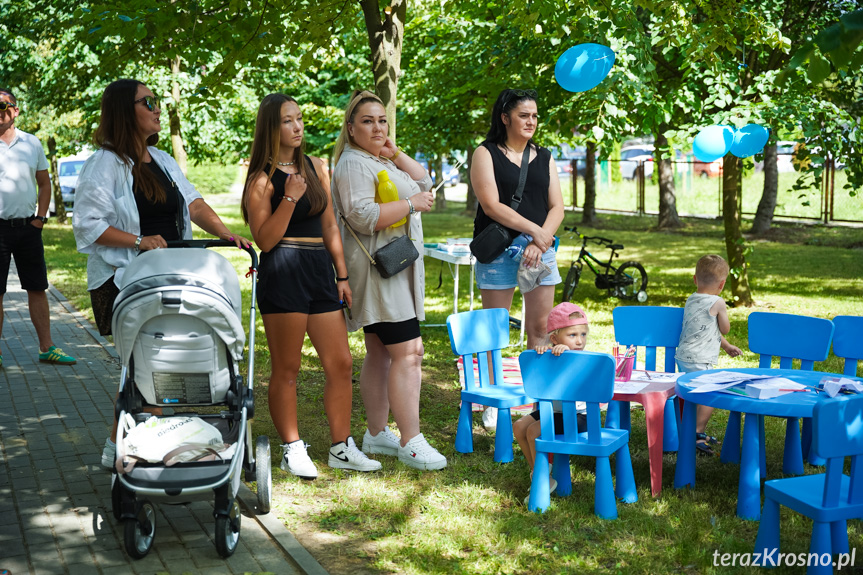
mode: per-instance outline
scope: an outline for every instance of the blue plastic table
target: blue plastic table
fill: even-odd
[[[784,377],[795,382],[812,386],[816,385],[825,377],[849,377],[831,373],[801,370],[745,368],[694,372],[680,377],[676,385],[677,395],[685,401],[681,425],[679,446],[674,483],[676,489],[695,484],[696,439],[695,434],[696,404],[740,412],[744,417],[743,436],[740,463],[740,477],[738,491],[737,516],[743,519],[760,520],[761,502],[760,495],[761,479],[766,478],[766,462],[763,417],[768,416],[800,418],[812,417],[814,406],[818,401],[830,400],[825,393],[805,392],[788,393],[772,399],[758,399],[722,392],[694,393],[688,382],[700,375],[722,371]],[[794,456],[801,461],[792,461],[788,468],[803,469],[802,454],[799,433],[788,433],[785,442],[795,442],[785,447],[786,461]],[[735,438],[725,438],[725,441],[735,441]],[[852,377],[857,381],[863,382],[860,378]]]

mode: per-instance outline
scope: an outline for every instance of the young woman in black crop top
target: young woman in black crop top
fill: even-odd
[[[328,463],[330,467],[367,471],[379,470],[381,465],[358,450],[350,433],[352,398],[352,362],[342,305],[351,306],[352,298],[340,235],[331,204],[328,174],[320,159],[304,155],[304,125],[300,108],[294,99],[281,94],[270,94],[262,101],[258,112],[248,174],[243,194],[242,211],[256,243],[262,250],[257,291],[258,301],[268,343],[272,370],[269,387],[269,404],[273,422],[283,442],[282,469],[304,479],[315,479],[319,473],[307,453],[308,445],[300,439],[297,418],[297,381],[301,363],[304,338],[307,333],[319,356],[325,373],[324,402],[331,438]]]
[[[510,308],[520,265],[535,269],[541,261],[551,269],[551,274],[544,278],[536,288],[524,293],[525,309],[525,328],[528,350],[547,342],[546,321],[553,304],[555,285],[561,281],[553,248],[554,236],[563,219],[563,203],[556,167],[549,151],[534,144],[532,140],[538,124],[536,93],[531,90],[508,90],[500,92],[492,111],[491,126],[485,141],[474,152],[471,167],[471,180],[480,205],[477,211],[474,234],[478,234],[494,221],[509,229],[512,239],[522,234],[530,236],[532,240],[525,248],[520,262],[514,261],[505,253],[489,264],[476,264],[476,275],[484,308]],[[526,147],[530,148],[526,182],[517,212],[509,206],[518,184],[523,154]]]

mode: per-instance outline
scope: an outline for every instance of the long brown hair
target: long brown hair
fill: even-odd
[[[281,108],[283,104],[290,102],[298,104],[294,98],[283,94],[276,93],[265,96],[259,107],[251,150],[249,166],[243,193],[241,208],[244,221],[248,224],[248,214],[246,204],[252,181],[265,171],[266,165],[271,165],[266,175],[270,179],[275,171],[280,146]],[[305,136],[296,150],[292,159],[300,174],[305,180],[307,185],[306,194],[311,206],[309,215],[322,213],[328,204],[328,195],[315,171],[310,176],[308,164],[305,160]]]
[[[101,113],[100,122],[94,134],[94,141],[97,146],[115,153],[131,169],[135,183],[135,193],[142,192],[148,201],[162,203],[166,202],[166,193],[150,170],[144,168],[141,156],[144,150],[140,148],[139,134],[134,101],[137,93],[138,86],[144,86],[142,82],[132,79],[121,79],[113,82],[106,87],[101,100]],[[158,133],[147,137],[146,145],[155,146],[158,141]]]
[[[334,164],[337,164],[340,157],[346,145],[349,143],[353,144],[353,140],[349,133],[347,126],[350,122],[352,124],[358,108],[363,104],[371,102],[375,102],[383,106],[383,102],[378,96],[371,92],[362,90],[353,90],[349,103],[345,111],[342,127],[334,148]]]

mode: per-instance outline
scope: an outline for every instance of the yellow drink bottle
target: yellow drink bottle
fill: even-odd
[[[376,199],[381,203],[386,203],[400,200],[396,186],[390,179],[387,170],[381,170],[378,174],[378,184],[376,192]],[[394,228],[406,224],[407,218],[405,217],[388,227],[390,228]]]

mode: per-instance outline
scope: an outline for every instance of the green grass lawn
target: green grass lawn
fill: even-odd
[[[674,490],[675,453],[664,455],[663,490],[658,498],[651,497],[643,411],[633,412],[630,446],[640,501],[632,505],[618,504],[619,520],[603,521],[593,515],[593,461],[586,458],[572,458],[573,494],[566,498],[554,497],[546,514],[531,514],[521,502],[529,489],[528,467],[516,446],[516,461],[503,465],[493,463],[494,433],[486,431],[475,416],[473,454],[457,454],[453,448],[460,396],[457,372],[445,328],[423,328],[425,350],[421,404],[422,431],[450,462],[441,472],[418,472],[382,455],[383,471],[368,475],[332,470],[326,466],[329,435],[323,408],[323,373],[315,352],[307,340],[299,386],[300,431],[321,474],[314,483],[299,480],[278,469],[279,441],[270,419],[267,401],[269,355],[261,322],[256,326],[255,373],[257,408],[253,431],[269,436],[273,447],[273,512],[331,573],[624,573],[746,573],[750,568],[713,567],[713,553],[751,552],[759,523],[736,518],[738,466],[698,457],[695,489]],[[759,240],[747,261],[756,308],[731,309],[729,341],[747,350],[747,315],[756,310],[793,313],[829,318],[839,314],[863,315],[863,229],[780,224],[769,237],[779,241]],[[626,246],[620,258],[640,260],[649,275],[649,305],[681,306],[693,289],[691,278],[696,260],[705,253],[725,254],[721,220],[686,220],[683,228],[672,233],[653,230],[655,217],[602,216],[599,227],[578,229],[589,235],[602,235]],[[46,250],[52,282],[84,313],[91,316],[84,283],[86,258],[76,253],[70,227],[51,223],[46,230]],[[620,303],[595,288],[587,272],[572,299],[586,308],[592,320],[589,350],[610,352],[613,341],[611,311]],[[443,324],[452,307],[452,277],[445,263],[427,259],[426,322]],[[423,215],[426,243],[471,235],[472,218],[463,213],[464,205],[451,202],[446,212]],[[812,523],[783,509],[782,552],[807,552]],[[781,477],[784,420],[766,419],[768,477]],[[353,433],[359,442],[366,427],[357,381],[364,354],[361,335],[349,334],[355,364]],[[238,206],[225,203],[217,209],[235,232],[242,226]],[[757,366],[757,357],[748,351],[738,358],[720,357],[720,367]],[[563,234],[558,264],[564,276],[575,243]],[[851,549],[863,545],[862,525],[854,520],[848,524]],[[726,413],[717,410],[707,432],[722,438]],[[248,269],[248,259],[241,251],[225,250],[241,274]],[[468,307],[468,275],[463,272],[458,309]],[[815,369],[841,372],[840,361],[832,356]],[[567,214],[565,225],[576,223],[581,215]],[[779,568],[776,573],[800,573],[800,569]],[[507,355],[518,355],[520,348],[507,348]],[[516,298],[514,314],[520,313],[520,298]]]

